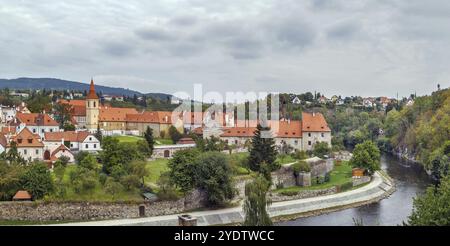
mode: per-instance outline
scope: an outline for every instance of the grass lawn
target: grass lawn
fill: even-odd
[[[155,186],[161,174],[162,173],[168,170],[167,163],[168,165],[169,160],[167,159],[155,159],[157,160],[149,161],[147,164],[147,171],[148,169],[150,173],[148,177],[147,175],[145,178],[146,183],[149,183]]]
[[[122,135],[124,136],[115,136],[113,137],[117,139],[121,142],[128,143],[134,143],[138,141],[139,140],[143,140],[143,138],[142,137],[126,135]]]
[[[155,140],[155,144],[158,145],[172,145],[173,143],[174,142],[170,139],[156,138]]]
[[[294,158],[290,155],[278,155],[276,160],[282,165],[285,164],[292,163],[298,161],[298,160]]]
[[[330,181],[322,184],[312,184],[312,186],[308,187],[303,187],[297,186],[286,188],[278,189],[274,191],[276,192],[292,192],[308,190],[326,189],[337,185],[341,185],[345,183],[353,181],[352,180],[352,167],[347,163],[349,162],[342,162],[340,166],[336,166],[333,170],[330,175]],[[312,183],[315,181],[313,178]]]

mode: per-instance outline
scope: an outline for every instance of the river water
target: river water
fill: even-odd
[[[354,226],[353,218],[362,221],[364,225],[401,225],[403,221],[407,221],[407,217],[411,214],[413,198],[418,194],[422,194],[430,183],[430,179],[421,166],[417,164],[401,160],[393,156],[387,155],[383,155],[381,159],[382,169],[386,171],[395,181],[396,185],[396,191],[388,198],[384,199],[379,202],[359,207],[306,218],[300,218],[295,220],[278,223],[277,225],[288,226]]]

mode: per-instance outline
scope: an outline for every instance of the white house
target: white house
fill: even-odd
[[[15,118],[16,114],[16,108],[12,106],[6,106],[0,105],[0,112],[1,122],[2,124],[6,124],[6,123],[11,121]]]
[[[295,104],[301,104],[301,100],[296,96],[292,99],[292,103]]]
[[[316,143],[321,142],[326,142],[331,148],[331,130],[328,126],[326,121],[324,117],[321,113],[308,113],[302,112],[302,140],[303,150],[313,150]]]
[[[41,137],[43,137],[45,132],[59,132],[59,124],[47,114],[29,113],[18,113],[17,112],[15,122],[12,124],[16,125],[17,131],[19,132],[26,127],[34,134],[38,134]]]
[[[45,150],[50,154],[59,147],[62,143],[66,146],[73,152],[83,151],[94,152],[100,151],[101,149],[100,141],[91,133],[87,131],[66,131],[64,132],[48,132],[44,134],[44,139],[43,141],[45,145]]]
[[[44,152],[44,160],[47,160],[53,163],[61,157],[64,156],[68,158],[70,163],[72,163],[76,160],[75,159],[74,155],[70,149],[63,144],[59,144],[61,145],[53,151],[50,155],[51,156],[46,156],[46,153],[48,153],[48,152]]]
[[[6,151],[9,151],[14,141],[16,145],[18,152],[24,159],[29,160],[43,160],[43,153],[44,145],[41,140],[38,134],[34,134],[27,128],[23,128],[18,134],[11,137],[7,142],[7,146]]]

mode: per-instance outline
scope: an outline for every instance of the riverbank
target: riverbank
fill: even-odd
[[[310,216],[367,204],[376,202],[392,194],[395,190],[395,186],[391,179],[384,174],[377,172],[370,183],[360,188],[340,193],[325,196],[273,203],[269,210],[269,215],[277,221],[293,219],[303,216]],[[141,225],[148,226],[174,226],[178,224],[178,218],[179,214],[132,219],[125,219],[87,222],[59,224],[59,226],[69,225],[72,226],[98,226],[102,225],[109,226],[118,226],[122,225],[137,226]],[[196,217],[199,226],[219,225],[228,224],[237,224],[242,222],[244,218],[244,214],[241,207],[203,211],[188,213],[192,216]]]

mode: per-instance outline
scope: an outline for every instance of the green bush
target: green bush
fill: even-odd
[[[339,185],[338,190],[341,192],[349,190],[353,188],[353,182],[346,182],[346,183]]]
[[[294,196],[298,194],[300,192],[293,190],[288,190],[284,191],[281,191],[280,194],[286,196]]]
[[[324,176],[320,175],[322,176],[317,176],[316,179],[316,184],[321,184],[325,183],[325,176]]]
[[[299,173],[304,172],[310,172],[311,170],[311,169],[308,163],[304,161],[299,161],[291,166],[294,172],[295,177],[296,175],[297,177]]]
[[[308,158],[308,156],[306,152],[306,151],[301,150],[303,151],[296,150],[295,152],[291,154],[292,158],[300,160],[303,160]]]
[[[329,172],[327,173],[326,173],[324,177],[324,181],[325,183],[330,181],[331,176]]]

